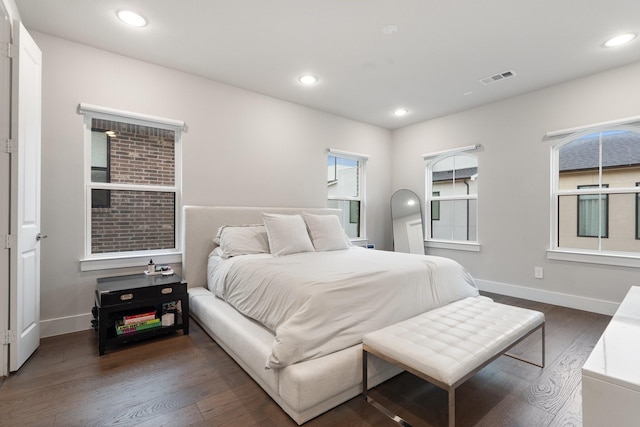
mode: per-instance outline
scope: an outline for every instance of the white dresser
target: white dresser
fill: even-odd
[[[640,425],[640,287],[633,286],[628,293],[582,368],[582,385],[583,427],[615,426],[617,427],[630,426],[636,427]]]

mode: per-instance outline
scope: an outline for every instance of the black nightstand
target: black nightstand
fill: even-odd
[[[166,276],[160,275],[148,276],[143,273],[134,275],[111,277],[98,279],[95,294],[95,305],[92,311],[95,320],[93,324],[99,335],[99,354],[104,355],[107,345],[118,345],[181,330],[186,336],[189,332],[189,304],[187,286],[177,274]],[[123,326],[125,319],[149,313],[155,311],[158,319],[165,313],[173,314],[173,324],[169,326],[162,326],[162,322],[149,321],[147,325]]]

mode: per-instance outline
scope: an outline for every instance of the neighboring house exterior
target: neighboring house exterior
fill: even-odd
[[[360,185],[361,181],[359,161],[355,160],[341,158],[329,155],[327,184],[328,192],[328,200],[327,207],[341,209],[343,212],[342,225],[346,233],[350,238],[354,239],[361,236],[360,221],[361,199],[361,190]]]
[[[462,197],[478,194],[478,173],[477,160],[474,158],[466,162],[475,162],[475,167],[463,163],[461,167],[453,169],[438,170],[437,166],[432,173],[432,195],[436,200],[431,201],[431,238],[437,240],[468,241],[477,241],[477,199],[460,199],[440,200],[436,198]]]
[[[558,240],[558,247],[598,250],[598,233],[601,232],[601,250],[608,251],[640,252],[639,227],[638,193],[631,192],[615,193],[616,189],[637,187],[640,183],[640,134],[632,132],[612,132],[603,136],[602,151],[602,186],[613,194],[568,195],[559,197]],[[558,190],[568,190],[598,188],[599,178],[600,140],[597,135],[580,138],[560,148]]]

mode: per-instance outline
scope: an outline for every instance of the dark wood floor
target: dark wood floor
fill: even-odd
[[[293,422],[231,358],[194,323],[189,336],[175,335],[107,352],[106,356],[98,357],[97,338],[92,330],[44,339],[36,352],[19,371],[0,381],[0,426],[165,426],[296,426]],[[609,321],[611,317],[544,304],[495,295],[489,295],[497,301],[539,310],[545,313],[547,321],[547,366],[543,370],[502,356],[457,389],[457,426],[581,426],[581,367]],[[373,389],[370,396],[393,410],[415,426],[447,426],[447,393],[408,374],[404,373]],[[308,422],[306,426],[397,426],[359,396]],[[514,348],[513,352],[528,357],[540,357],[540,334],[536,333]]]

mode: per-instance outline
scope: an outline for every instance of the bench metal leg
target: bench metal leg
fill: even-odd
[[[546,352],[545,347],[546,338],[545,337],[545,324],[547,323],[543,323],[542,328],[542,362],[541,367],[544,368],[545,364],[545,356]]]
[[[362,379],[363,389],[362,394],[366,401],[367,397],[367,392],[368,388],[367,379],[368,374],[367,372],[367,368],[368,352],[365,350],[363,350],[362,359]]]
[[[369,353],[363,349],[362,360],[362,376],[363,389],[362,394],[366,401],[380,411],[385,415],[400,425],[404,427],[413,427],[409,423],[402,418],[396,415],[392,412],[368,396],[367,367],[368,355]]]
[[[455,427],[455,388],[453,387],[448,390],[448,414],[449,424],[448,422],[449,427]]]
[[[546,351],[545,340],[545,321],[541,325],[534,329],[515,343],[509,348],[513,347],[522,341],[538,329],[541,329],[541,343],[542,355],[540,364],[512,355],[508,353],[502,353],[506,356],[520,361],[540,368],[544,368],[545,364],[545,355]]]

